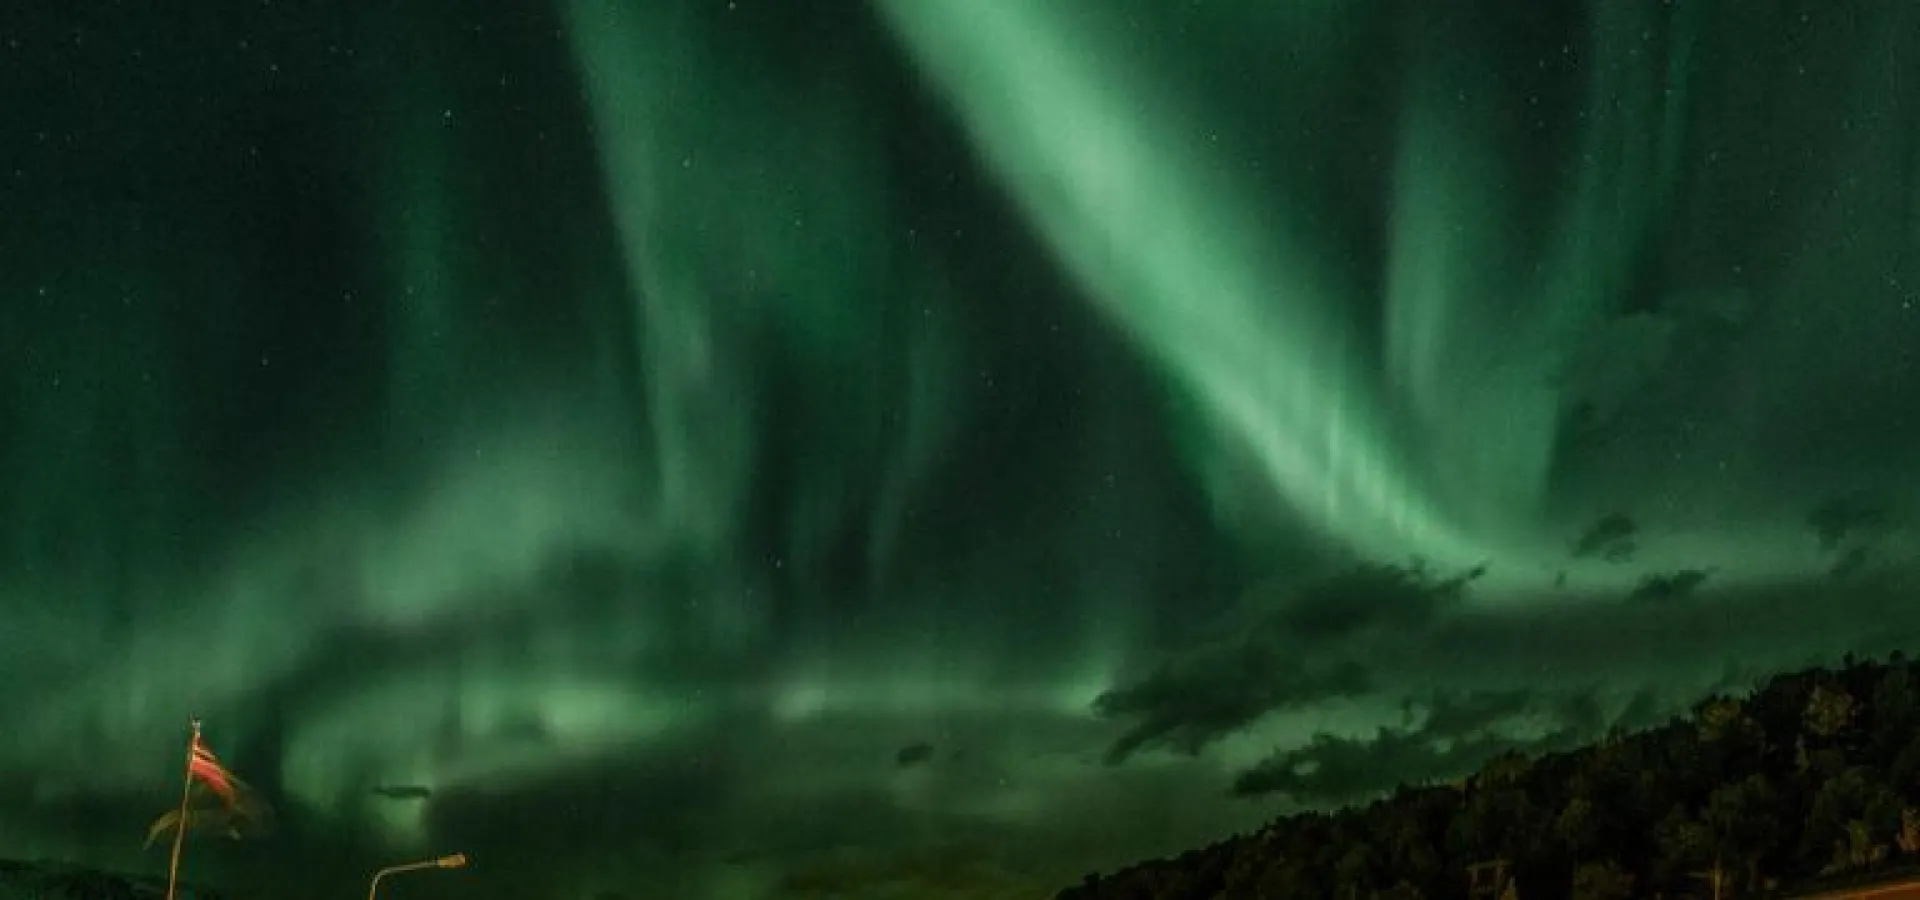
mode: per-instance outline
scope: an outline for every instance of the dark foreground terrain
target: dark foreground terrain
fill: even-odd
[[[50,862],[32,862],[0,860],[0,900],[161,900],[167,891],[164,880],[133,877]],[[186,900],[221,900],[219,894],[190,885],[182,885],[177,895]]]
[[[1657,727],[1629,733],[1617,729],[1597,743],[1545,756],[1502,755],[1455,783],[1400,787],[1392,796],[1336,812],[1299,814],[1173,859],[1146,862],[1063,890],[1058,900],[1179,898],[1447,900],[1453,898],[1620,900],[1699,897],[1727,897],[1896,898],[1920,893],[1902,882],[1920,879],[1920,664],[1895,657],[1776,676],[1742,696],[1712,696]],[[54,864],[0,861],[0,900],[147,900],[164,896],[164,883]],[[211,891],[189,889],[182,894],[197,900],[218,900]]]
[[[1522,898],[1526,900],[1715,897],[1762,896],[1896,897],[1920,868],[1920,665],[1896,655],[1886,662],[1861,662],[1776,676],[1744,696],[1710,696],[1664,725],[1630,734],[1616,730],[1597,744],[1533,759],[1509,753],[1456,783],[1402,787],[1390,797],[1334,813],[1310,813],[1278,819],[1263,829],[1170,859],[1144,863],[1062,891],[1059,900],[1103,898],[1384,898]]]

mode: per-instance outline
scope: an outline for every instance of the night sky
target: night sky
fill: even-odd
[[[178,799],[188,719],[277,812],[265,836],[188,842],[187,876],[294,898],[342,896],[379,865],[464,850],[474,866],[396,879],[391,895],[498,898],[1015,897],[1043,895],[1088,871],[1199,845],[1287,812],[1462,773],[1497,751],[1551,749],[1651,721],[1780,669],[1920,645],[1920,142],[1920,3],[1032,0],[414,0],[402,2],[16,3],[0,14],[0,852],[165,874],[165,849],[141,850],[146,825]]]

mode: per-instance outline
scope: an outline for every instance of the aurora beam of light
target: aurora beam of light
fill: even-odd
[[[1571,354],[1627,291],[1642,254],[1675,201],[1695,14],[1600,4],[1591,12],[1584,114],[1565,183],[1548,228],[1530,229],[1502,184],[1510,179],[1495,139],[1510,99],[1484,67],[1463,63],[1451,40],[1421,40],[1407,76],[1396,154],[1391,211],[1384,358],[1391,397],[1429,465],[1424,482],[1444,507],[1486,528],[1539,509],[1551,473],[1556,435],[1570,397],[1567,373]],[[1655,66],[1633,63],[1633,56],[1662,53]],[[1428,36],[1448,26],[1425,21]]]
[[[709,562],[732,546],[747,497],[753,426],[742,402],[750,388],[730,364],[740,348],[740,336],[726,328],[729,298],[714,289],[713,272],[700,248],[684,242],[685,231],[668,225],[673,216],[712,215],[714,198],[698,195],[705,182],[694,167],[709,165],[695,133],[706,86],[687,73],[701,71],[686,41],[677,40],[667,16],[656,17],[651,29],[629,21],[637,14],[608,4],[575,3],[563,7],[601,149],[603,174],[637,311],[634,340],[647,371],[644,393],[651,458],[647,478],[655,487],[652,507],[673,526],[695,556]]]
[[[1354,336],[1338,319],[1341,301],[1300,222],[1271,223],[1242,199],[1248,192],[1180,138],[1206,132],[1181,119],[1181,106],[1155,94],[1155,86],[1101,53],[1097,27],[1052,5],[964,0],[882,0],[888,21],[935,84],[945,93],[992,168],[1090,298],[1132,334],[1232,438],[1255,456],[1270,486],[1297,511],[1356,552],[1395,559],[1413,553],[1442,564],[1477,563],[1498,548],[1491,535],[1470,531],[1432,497],[1407,462],[1364,370]]]
[[[769,489],[753,472],[774,431],[807,471],[778,485],[777,552],[801,574],[861,517],[899,516],[907,492],[950,427],[941,391],[947,336],[940,323],[922,320],[892,331],[894,300],[926,286],[873,254],[888,234],[888,185],[871,165],[876,127],[828,78],[795,88],[770,60],[739,66],[714,47],[718,27],[699,3],[626,4],[601,0],[564,3],[569,43],[583,85],[635,315],[635,357],[640,361],[659,520],[694,543],[693,551],[709,564],[742,546],[741,520]],[[880,428],[877,412],[911,395],[913,413],[899,435]],[[885,484],[878,513],[853,500],[875,472]],[[895,523],[871,521],[883,553]],[[787,411],[778,425],[752,412],[771,405]]]

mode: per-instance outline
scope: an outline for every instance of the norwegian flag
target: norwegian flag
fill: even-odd
[[[177,841],[184,840],[186,833],[221,835],[237,839],[260,835],[270,830],[273,810],[245,782],[233,775],[207,746],[201,734],[200,720],[193,718],[186,777],[188,790],[183,794],[180,807],[166,812],[150,825],[147,834],[148,847],[165,834],[174,833]]]
[[[237,794],[234,778],[206,745],[196,727],[191,741],[189,767],[190,774],[208,787],[230,805],[237,803]]]

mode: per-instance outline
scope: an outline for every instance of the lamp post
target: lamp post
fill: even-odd
[[[463,853],[455,853],[434,859],[386,867],[375,872],[369,884],[368,900],[375,900],[379,883],[387,875],[432,868],[448,869],[465,867],[468,863],[468,857]]]

